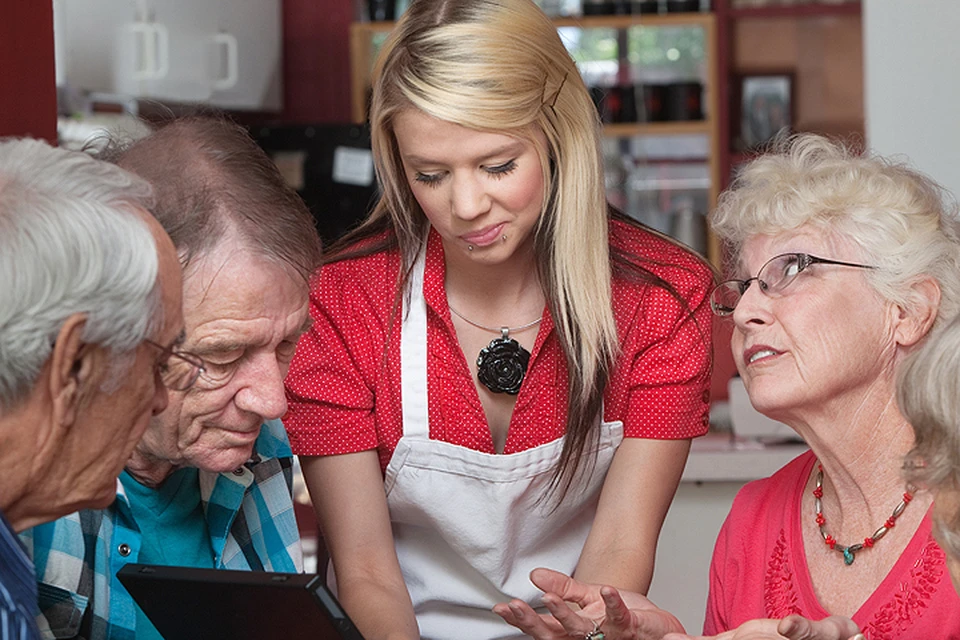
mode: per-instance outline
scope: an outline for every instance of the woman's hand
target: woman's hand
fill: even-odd
[[[714,636],[694,636],[672,633],[664,636],[662,640],[865,640],[856,624],[849,618],[834,616],[818,621],[812,621],[797,615],[791,615],[781,620],[771,619],[760,619],[748,621],[737,628]]]
[[[537,613],[526,603],[516,599],[508,603],[500,603],[493,608],[505,621],[537,640],[554,640],[585,637],[599,626],[606,640],[658,640],[670,631],[683,631],[683,627],[674,616],[658,608],[643,595],[627,591],[621,592],[612,587],[584,583],[561,573],[547,569],[536,569],[531,574],[532,582],[544,592],[543,601],[551,615]],[[579,611],[570,606],[575,605]]]

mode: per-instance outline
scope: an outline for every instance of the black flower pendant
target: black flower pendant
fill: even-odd
[[[517,395],[526,372],[530,357],[530,353],[515,340],[506,336],[506,331],[503,336],[492,340],[486,348],[481,349],[477,359],[479,381],[487,387],[491,392]]]

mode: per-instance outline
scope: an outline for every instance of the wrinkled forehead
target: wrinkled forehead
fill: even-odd
[[[809,224],[792,229],[769,234],[757,234],[750,236],[744,241],[736,258],[732,263],[733,268],[731,277],[742,279],[756,275],[763,266],[776,256],[788,253],[804,253],[825,258],[835,259],[860,260],[864,254],[862,248],[856,241],[837,229]]]

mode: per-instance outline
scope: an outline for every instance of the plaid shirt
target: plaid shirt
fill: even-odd
[[[38,580],[40,611],[37,622],[45,638],[73,638],[81,634],[81,624],[88,640],[123,640],[136,638],[136,605],[116,577],[116,572],[125,564],[137,562],[142,537],[120,482],[114,505],[104,510],[85,510],[23,532],[21,537],[32,555]],[[302,572],[302,554],[292,498],[292,454],[283,425],[278,419],[264,423],[254,449],[254,455],[242,468],[224,473],[200,472],[200,492],[217,568],[287,572]]]
[[[32,575],[32,567],[21,542],[0,510],[0,640],[36,640],[40,637],[34,620],[37,605],[36,585]]]

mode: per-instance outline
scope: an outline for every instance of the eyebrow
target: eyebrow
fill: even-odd
[[[208,342],[202,346],[197,346],[193,351],[198,355],[217,353],[227,353],[235,351],[245,351],[250,345],[239,341],[229,340]]]
[[[233,340],[217,340],[205,343],[203,346],[198,346],[192,351],[197,355],[202,356],[207,354],[220,353],[228,353],[236,351],[244,351],[254,345],[246,342]],[[287,337],[287,339],[298,339],[300,335],[308,331],[313,326],[313,319],[308,316],[298,329]]]
[[[516,140],[500,146],[494,149],[489,152],[479,156],[474,161],[481,163],[497,156],[507,154],[522,153],[524,146],[524,141],[520,140]],[[404,154],[403,157],[408,163],[417,164],[446,164],[433,159],[423,157],[416,154]]]

